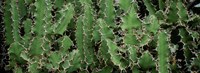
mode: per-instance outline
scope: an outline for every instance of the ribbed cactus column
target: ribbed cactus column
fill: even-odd
[[[11,25],[12,23],[11,14],[10,9],[11,11],[10,7],[11,8],[10,2],[12,1],[10,0],[6,0],[5,3],[4,10],[5,8],[4,14],[4,18],[5,30],[6,44],[10,44],[13,43],[12,29],[13,29]]]
[[[12,29],[13,34],[14,42],[19,42],[21,40],[19,28],[20,28],[20,24],[19,26],[20,22],[20,18],[19,11],[19,7],[17,6],[17,2],[15,1],[11,1],[11,10],[10,8],[11,12],[10,10],[11,13],[12,23],[13,21],[12,25],[13,31]]]
[[[158,43],[157,41],[158,47],[157,46],[158,56],[158,68],[160,73],[167,73],[169,72],[168,68],[169,70],[169,62],[168,64],[169,59],[168,55],[170,54],[169,51],[168,40],[168,36],[166,32],[164,31],[160,31],[158,35]]]
[[[103,19],[104,17],[106,22],[109,26],[110,27],[115,27],[115,24],[113,23],[115,18],[114,19],[115,15],[114,4],[114,0],[108,0],[110,1],[104,0],[100,0],[100,3],[99,1],[100,4],[99,3],[100,8],[100,12],[102,13],[100,13],[102,16]]]

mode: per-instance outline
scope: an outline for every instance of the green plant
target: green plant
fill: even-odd
[[[66,0],[13,0],[4,0],[3,11],[3,20],[4,19],[6,43],[9,47],[8,49],[9,63],[5,68],[8,70],[12,70],[17,73],[28,72],[32,73],[51,72],[62,73],[81,72],[91,73],[130,72],[136,73],[145,72],[161,73],[178,72],[199,72],[200,68],[200,60],[199,58],[200,54],[199,50],[200,44],[199,15],[189,12],[186,7],[183,0],[160,0],[156,1],[150,0],[142,0],[147,11],[147,13],[143,12],[144,13],[139,12],[141,7],[139,0]],[[138,15],[147,14],[143,17]]]

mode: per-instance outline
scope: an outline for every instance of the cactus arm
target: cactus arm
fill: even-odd
[[[101,43],[99,50],[98,56],[99,54],[100,58],[104,59],[105,62],[109,61],[110,57],[110,54],[108,52],[108,48],[107,44],[105,40],[102,40]]]
[[[12,22],[11,17],[11,12],[9,11],[11,8],[10,3],[9,5],[10,1],[11,0],[6,0],[4,10],[5,8],[4,14],[4,18],[5,30],[6,34],[5,32],[6,42],[6,44],[11,44],[13,42],[12,29],[12,24],[11,26]]]
[[[171,2],[168,4],[170,4],[169,8],[169,12],[167,14],[167,20],[169,23],[173,23],[177,21],[179,18],[178,13],[177,15],[178,11],[178,10],[176,6],[177,5],[177,1],[173,0],[168,1]]]
[[[168,63],[169,48],[168,45],[168,35],[163,31],[161,32],[160,30],[160,33],[158,35],[158,43],[157,41],[158,47],[157,46],[158,56],[158,62],[159,72],[162,73],[168,73],[169,64]]]
[[[110,29],[109,28],[105,21],[101,19],[98,19],[97,21],[100,27],[100,33],[102,37],[102,39],[108,38],[113,39],[114,37],[112,30]]]
[[[51,53],[48,59],[48,62],[49,60],[51,65],[52,63],[52,68],[55,69],[59,69],[59,65],[62,61],[62,57],[60,53],[56,52],[52,52],[54,53]]]
[[[104,63],[105,62],[109,61],[110,57],[109,52],[108,54],[108,49],[107,42],[104,40],[101,39],[109,38],[113,38],[114,37],[112,32],[107,26],[105,21],[101,19],[98,19],[97,22],[98,25],[95,26],[99,28],[97,31],[98,34],[96,35],[99,35],[100,39],[100,42],[96,42],[99,43],[101,42],[98,53],[99,58],[104,59]]]
[[[115,64],[113,65],[119,66],[120,71],[121,70],[123,70],[128,66],[128,62],[127,64],[125,60],[123,60],[122,55],[121,57],[119,53],[117,53],[117,52],[119,48],[118,46],[117,48],[117,46],[114,42],[109,39],[106,39],[107,45],[109,47],[108,52],[111,56],[110,58],[113,63]]]
[[[94,24],[94,15],[93,17],[94,12],[91,5],[92,5],[91,0],[84,0],[86,1],[82,2],[82,6],[83,5],[85,10],[84,11],[84,16],[83,21],[84,19],[83,27],[84,41],[83,39],[84,43],[84,50],[85,48],[84,52],[86,57],[85,58],[86,62],[89,64],[93,63],[93,62],[95,58],[94,51],[94,47],[91,45],[87,45],[89,44],[93,44],[92,41],[93,38],[92,35],[94,28],[93,30]]]
[[[156,11],[155,10],[155,9],[150,0],[143,0],[145,5],[147,8],[147,9],[151,15],[154,15]]]
[[[31,37],[31,33],[32,21],[31,19],[27,19],[27,20],[23,22],[24,28],[25,36]]]
[[[181,43],[182,41],[184,45],[183,48],[184,54],[186,63],[189,64],[191,59],[192,59],[192,54],[193,54],[190,48],[191,42],[193,39],[188,32],[187,29],[181,28],[179,30],[179,34],[181,37]]]
[[[140,28],[142,23],[139,19],[138,14],[137,16],[137,11],[136,7],[135,2],[134,2],[130,0],[125,0],[127,1],[121,0],[119,0],[119,4],[120,8],[123,8],[121,9],[125,10],[126,15],[122,17],[122,25],[121,26],[122,30],[123,30],[127,29],[129,33],[131,31],[133,30],[131,30],[132,28],[139,29]]]
[[[26,61],[32,62],[31,61],[31,59],[27,51],[22,51],[20,55],[20,57]]]
[[[71,39],[67,36],[64,36],[62,42],[62,47],[67,49],[63,49],[62,51],[68,51],[66,50],[70,48],[70,47],[73,43]]]
[[[115,16],[114,9],[114,3],[113,2],[115,1],[111,0],[107,1],[108,0],[102,0],[100,1],[100,5],[101,13],[102,13],[104,17],[102,17],[106,19],[105,20],[106,22],[109,26],[114,27],[114,22],[113,24]]]
[[[144,51],[141,57],[140,57],[138,62],[139,62],[140,67],[141,67],[145,70],[149,70],[147,69],[152,68],[156,66],[154,60],[149,51],[145,51],[145,53]]]
[[[184,7],[182,0],[180,0],[177,2],[177,6],[179,18],[181,21],[185,21],[188,20],[188,15],[187,10],[185,5]]]
[[[14,42],[14,44],[13,42],[9,48],[9,49],[8,53],[12,56],[10,57],[17,59],[15,60],[20,60],[20,57],[19,59],[21,51],[25,49],[24,48],[20,43],[16,42]],[[15,57],[16,56],[18,57]]]
[[[124,43],[132,45],[138,45],[139,41],[137,39],[135,35],[134,36],[131,32],[127,32],[129,33],[125,34],[124,41]]]
[[[106,8],[106,21],[110,26],[114,27],[114,23],[113,25],[115,15],[114,12],[114,4],[113,6],[114,2],[113,4],[114,1],[112,0],[110,0],[104,3],[107,3],[104,5],[108,6]]]
[[[17,2],[15,1],[11,1],[11,15],[13,16],[11,16],[13,23],[12,22],[13,32],[12,30],[13,34],[14,41],[19,42],[21,38],[20,37],[19,29],[20,25],[19,26],[20,21],[20,18],[18,9]]]
[[[50,0],[42,1],[39,0],[34,3],[34,4],[36,8],[35,9],[36,12],[34,14],[35,18],[34,22],[35,21],[33,28],[34,33],[37,35],[42,36],[46,35],[47,32],[51,32],[48,30],[51,28],[49,28],[51,24],[50,22],[52,17],[50,13],[51,13],[51,7],[52,9],[51,1]]]
[[[58,26],[56,28],[56,32],[54,32],[62,35],[66,29],[67,27],[74,15],[74,6],[71,4],[67,4],[69,5],[65,5],[65,9],[67,10],[61,10],[60,12],[62,16],[61,17],[58,21],[57,24]]]
[[[92,34],[93,38],[95,42],[96,43],[101,40],[100,31],[99,33],[100,29],[100,26],[98,25],[94,25],[94,30]],[[98,24],[97,21],[96,24]]]
[[[23,22],[24,27],[24,31],[25,35],[23,37],[24,43],[29,43],[32,36],[31,33],[32,29],[31,31],[32,25],[32,20],[28,19]],[[24,44],[25,47],[28,47],[30,45],[28,44]]]
[[[180,35],[182,39],[181,40],[183,43],[187,45],[188,44],[190,44],[190,40],[191,42],[193,38],[191,37],[187,30],[188,29],[180,28],[179,31],[180,31],[179,35]]]
[[[113,32],[109,29],[107,24],[106,23],[103,19],[98,19],[97,21],[99,29],[100,36],[101,38],[101,42],[99,50],[100,48],[99,54],[101,59],[102,57],[105,61],[105,62],[109,60],[110,58],[110,54],[109,56],[107,42],[104,40],[102,40],[108,38],[113,39],[114,37]]]
[[[141,27],[142,23],[139,19],[134,8],[135,7],[131,7],[129,13],[128,11],[128,15],[123,17],[122,20],[123,22],[121,26],[122,30],[128,29],[129,30],[133,28],[138,29]]]
[[[29,51],[31,55],[36,56],[44,54],[43,53],[42,45],[43,41],[43,38],[39,37],[35,37],[34,39],[33,37],[31,44],[30,51]]]
[[[15,1],[11,1],[10,5],[11,3],[11,10],[10,8],[11,12],[11,16],[13,23],[11,24],[13,29],[13,31],[12,29],[14,41],[8,49],[8,52],[10,57],[12,61],[10,61],[10,67],[14,67],[13,63],[14,64],[16,62],[23,63],[24,62],[22,58],[20,56],[21,51],[25,48],[20,44],[21,37],[19,32],[20,22],[19,10],[17,4],[17,2]]]
[[[137,60],[137,50],[138,50],[136,46],[132,47],[130,47],[132,46],[128,47],[128,51],[130,55],[129,54],[129,58],[134,64]]]
[[[43,36],[44,32],[44,27],[43,26],[45,22],[44,23],[45,13],[46,10],[45,9],[46,4],[45,6],[45,1],[43,0],[37,0],[35,3],[36,10],[35,17],[36,18],[34,27],[33,28],[33,29],[36,34],[36,35]]]
[[[23,52],[24,48],[19,42],[13,42],[8,49],[8,54],[10,59],[8,60],[10,60],[8,66],[7,64],[7,69],[11,69],[15,67],[16,65],[16,63],[21,64],[25,64],[25,62],[20,56],[22,50]]]
[[[24,17],[26,15],[27,11],[25,4],[25,1],[23,0],[18,0],[19,14],[20,12],[20,19]]]
[[[139,41],[140,41],[140,42],[139,46],[143,46],[147,44],[149,44],[147,43],[151,40],[149,34],[144,34]]]
[[[73,43],[71,39],[67,36],[63,36],[60,40],[57,41],[59,41],[61,45],[59,51],[61,55],[62,53],[62,57],[63,56],[67,55],[65,54],[68,53],[68,49],[69,49],[72,44],[73,46]]]
[[[153,33],[154,34],[156,34],[158,30],[160,27],[160,20],[158,20],[156,16],[152,15],[148,18],[150,23],[146,25],[147,30]]]
[[[83,22],[82,21],[83,17],[81,16],[79,17],[78,18],[76,24],[77,24],[76,27],[76,31],[75,35],[76,39],[77,47],[82,57],[80,58],[84,58],[83,51],[84,53],[83,42],[83,35],[84,37],[83,30]]]
[[[70,60],[71,62],[70,63],[70,67],[67,69],[65,70],[69,73],[75,71],[78,69],[80,69],[82,67],[83,68],[87,66],[87,64],[82,64],[81,62],[82,60],[81,55],[79,51],[80,50],[72,50],[74,51],[70,52],[69,56],[70,57],[65,60]]]
[[[51,0],[46,0],[45,4],[46,6],[45,10],[45,14],[44,21],[45,21],[44,26],[44,35],[50,34],[53,33],[53,29],[51,28],[53,25],[52,21],[53,19],[52,20],[53,16],[51,13],[53,5]],[[60,1],[61,0],[59,0],[59,1]]]
[[[115,42],[112,42],[112,41],[108,39],[109,40],[106,40],[108,48],[109,46],[108,52],[111,56],[111,59],[114,64],[118,66],[120,66],[120,61],[121,57],[118,55],[117,51],[118,47],[113,43]]]
[[[95,58],[94,54],[94,50],[93,46],[87,44],[92,44],[93,34],[92,35],[94,28],[93,30],[94,25],[93,10],[91,6],[92,3],[91,0],[80,0],[80,2],[84,9],[83,11],[84,12],[82,17],[81,15],[81,18],[78,19],[77,28],[77,38],[78,36],[77,40],[79,39],[81,40],[77,41],[78,43],[77,42],[78,48],[81,50],[79,50],[82,55],[81,56],[82,60],[88,64],[86,65],[90,65],[92,62],[93,64],[93,62]],[[78,44],[79,42],[81,44]]]

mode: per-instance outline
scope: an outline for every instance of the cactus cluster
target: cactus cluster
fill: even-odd
[[[1,8],[3,19],[2,23],[4,28],[4,38],[6,47],[2,49],[4,53],[8,55],[8,63],[4,63],[4,58],[1,58],[1,65],[3,65],[6,70],[11,70],[16,73],[45,73],[49,72],[58,73],[74,73],[72,72],[84,73],[144,73],[148,72],[153,73],[178,73],[187,72],[196,73],[200,72],[200,15],[192,12],[187,7],[187,1],[183,0],[109,0],[3,0]]]

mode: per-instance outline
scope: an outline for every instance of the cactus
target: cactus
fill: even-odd
[[[160,33],[158,35],[158,43],[157,41],[158,47],[157,46],[158,56],[158,64],[159,72],[162,73],[168,72],[168,67],[169,67],[168,63],[168,59],[169,51],[168,44],[167,40],[168,42],[168,37],[166,33],[164,32],[166,31],[160,31]]]
[[[6,47],[3,47],[8,50],[3,52],[1,64],[5,70],[17,73],[45,73],[49,72],[58,73],[72,73],[76,72],[81,73],[112,73],[110,72],[119,73],[144,73],[148,72],[155,73],[174,73],[189,72],[196,73],[200,72],[200,56],[199,52],[200,44],[200,29],[199,21],[200,17],[199,14],[191,10],[187,1],[183,0],[130,0],[13,0],[2,0],[1,10],[3,17],[3,22],[2,22],[4,30],[3,37]],[[10,58],[6,60],[3,57],[7,58],[6,55]],[[7,61],[5,64],[4,61]]]

